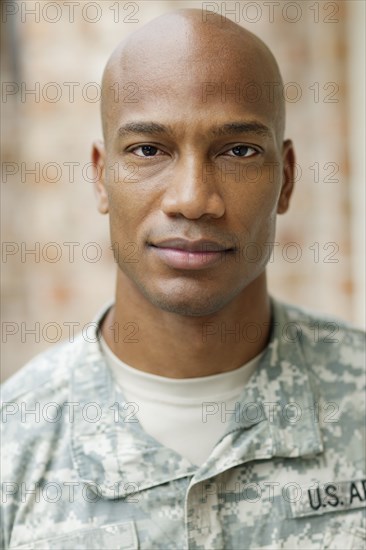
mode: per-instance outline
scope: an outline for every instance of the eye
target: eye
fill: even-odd
[[[260,152],[252,147],[244,145],[237,145],[226,152],[225,154],[228,154],[229,156],[242,157],[250,157],[254,155],[259,153]],[[231,152],[234,154],[229,154]]]
[[[131,152],[137,156],[143,158],[154,157],[159,155],[156,154],[160,151],[161,154],[164,154],[161,150],[154,146],[150,145],[142,145],[137,147],[136,147],[129,152]],[[141,153],[137,153],[140,149]]]

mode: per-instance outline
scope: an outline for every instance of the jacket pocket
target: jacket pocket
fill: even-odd
[[[344,525],[340,520],[336,520],[325,532],[323,542],[322,549],[327,550],[365,550],[366,546],[366,528],[357,524]]]
[[[83,529],[69,533],[69,534],[35,541],[15,547],[9,546],[13,550],[98,550],[102,549],[115,550],[138,550],[138,542],[134,521],[117,524],[107,525],[92,529]]]

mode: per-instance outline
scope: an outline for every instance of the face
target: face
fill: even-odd
[[[224,59],[215,63],[203,56],[178,56],[179,62],[166,64],[160,55],[148,63],[136,63],[132,54],[124,60],[129,69],[129,85],[114,71],[105,126],[105,144],[95,143],[93,157],[101,178],[96,186],[100,212],[109,212],[111,240],[121,277],[158,308],[182,315],[195,316],[210,315],[222,309],[244,291],[251,282],[262,274],[268,261],[275,235],[276,214],[286,211],[292,188],[293,153],[291,143],[280,141],[276,106],[266,93],[254,101],[250,85],[254,80],[265,91],[263,84],[269,77],[255,65],[237,59],[228,64]],[[237,94],[229,93],[236,88]]]

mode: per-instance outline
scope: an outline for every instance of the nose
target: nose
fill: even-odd
[[[223,199],[218,190],[218,180],[219,176],[218,171],[212,164],[196,156],[191,155],[179,160],[173,169],[173,174],[167,185],[162,201],[162,209],[164,213],[170,216],[176,216],[181,215],[188,219],[198,219],[204,216],[212,218],[219,218],[223,216],[225,212],[225,204]]]

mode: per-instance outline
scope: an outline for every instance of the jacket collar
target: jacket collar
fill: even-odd
[[[269,343],[257,369],[245,387],[241,396],[238,414],[233,414],[226,431],[205,463],[199,469],[174,451],[162,445],[144,431],[131,414],[131,407],[115,384],[103,356],[98,339],[98,327],[113,302],[108,303],[95,317],[89,328],[86,342],[79,334],[77,352],[72,370],[70,401],[74,403],[74,420],[71,426],[71,449],[74,466],[81,480],[91,485],[97,493],[106,498],[116,498],[129,495],[133,486],[138,491],[187,476],[194,476],[194,481],[202,481],[234,466],[256,459],[268,459],[274,457],[287,457],[312,456],[323,451],[319,426],[314,413],[315,402],[314,393],[309,380],[308,369],[302,350],[302,340],[293,332],[296,327],[289,317],[286,306],[271,298],[272,314],[272,326]]]
[[[272,327],[268,345],[255,372],[246,385],[240,398],[239,415],[234,416],[222,438],[217,444],[212,454],[200,470],[198,479],[202,480],[233,466],[256,459],[311,457],[324,451],[318,420],[315,413],[317,398],[310,382],[309,369],[303,352],[304,338],[300,315],[295,322],[289,315],[287,306],[271,297]]]

